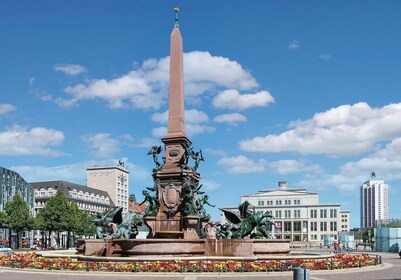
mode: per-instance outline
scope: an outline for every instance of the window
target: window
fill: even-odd
[[[276,200],[276,205],[282,205],[282,201],[280,200]]]
[[[277,210],[275,212],[275,218],[277,219],[281,219],[281,211]]]
[[[287,232],[291,232],[291,222],[284,222],[284,231]]]
[[[337,231],[337,222],[330,222],[330,231]]]
[[[287,219],[291,218],[291,210],[286,210],[284,211],[285,215],[285,218],[289,218]]]
[[[299,220],[298,222],[294,222],[293,224],[294,230],[294,232],[300,232],[301,230],[301,223]]]
[[[330,218],[337,218],[337,209],[330,209]]]
[[[311,231],[317,231],[317,222],[311,222],[310,225]]]
[[[310,217],[313,218],[317,218],[317,210],[315,209],[311,209],[310,212]]]
[[[264,206],[264,201],[258,201],[258,206]]]
[[[273,205],[273,201],[271,200],[266,201],[267,204],[265,205]]]
[[[300,205],[300,200],[294,200],[294,204],[296,205]]]
[[[323,231],[327,231],[327,222],[320,222],[320,230]]]
[[[300,210],[294,210],[294,218],[300,218]]]
[[[320,209],[320,218],[327,218],[327,210],[325,209]]]
[[[285,205],[291,205],[291,200],[285,200]]]

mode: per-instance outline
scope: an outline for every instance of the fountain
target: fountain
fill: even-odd
[[[267,239],[268,235],[266,226],[270,223],[270,216],[252,212],[245,203],[239,206],[240,214],[224,211],[224,213],[234,226],[217,224],[210,222],[210,217],[205,210],[204,205],[214,206],[209,203],[208,197],[201,189],[201,177],[197,170],[200,164],[204,159],[201,151],[194,151],[191,141],[187,138],[185,128],[184,91],[183,84],[183,48],[176,9],[175,23],[171,36],[169,109],[167,135],[161,139],[164,144],[164,152],[161,163],[159,157],[163,150],[161,146],[153,146],[147,155],[152,155],[155,166],[152,173],[154,186],[143,191],[147,208],[143,218],[137,213],[130,213],[125,217],[121,217],[121,209],[113,209],[107,214],[97,219],[97,233],[98,239],[79,240],[77,244],[77,253],[87,256],[95,255],[100,256],[145,256],[152,257],[168,256],[183,257],[187,256],[208,257],[212,256],[231,257],[252,257],[272,255],[284,255],[290,252],[288,240]],[[147,239],[135,239],[137,228],[142,222],[149,228]]]

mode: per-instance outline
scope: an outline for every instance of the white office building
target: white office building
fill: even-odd
[[[307,192],[306,189],[289,189],[286,181],[280,181],[278,189],[271,190],[264,190],[252,195],[246,195],[241,197],[241,203],[248,201],[254,208],[256,212],[259,211],[270,213],[274,218],[275,226],[273,231],[274,233],[274,238],[281,239],[288,239],[295,241],[323,243],[325,237],[330,236],[331,238],[338,239],[339,232],[344,231],[349,231],[350,227],[350,212],[340,210],[340,204],[319,204],[319,197],[318,193]],[[225,210],[238,211],[237,207],[226,207]],[[222,216],[222,223],[227,222],[223,214]]]
[[[375,227],[375,221],[387,220],[389,216],[388,209],[388,185],[384,183],[384,181],[380,179],[375,179],[373,175],[372,178],[364,183],[361,187],[361,228]]]

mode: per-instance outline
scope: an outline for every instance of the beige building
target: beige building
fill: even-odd
[[[91,166],[87,168],[87,186],[89,187],[98,189],[107,192],[115,206],[119,207],[123,207],[123,215],[128,214],[128,200],[129,196],[128,192],[129,180],[129,171],[125,168],[124,163],[120,161],[118,165],[112,166]]]
[[[274,221],[276,225],[272,231],[275,238],[282,239],[289,239],[293,241],[297,241],[323,243],[326,236],[331,236],[338,240],[339,231],[349,231],[350,215],[349,211],[341,211],[340,204],[319,204],[319,197],[318,193],[307,192],[306,189],[288,189],[286,181],[280,181],[278,189],[260,191],[256,194],[243,196],[241,198],[241,203],[247,200],[254,208],[256,212],[260,211],[269,213],[274,217]],[[238,207],[227,207],[226,210],[236,211]],[[226,222],[223,214],[222,219],[222,223]]]

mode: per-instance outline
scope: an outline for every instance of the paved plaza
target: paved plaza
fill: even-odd
[[[259,279],[269,279],[292,280],[293,276],[292,272],[249,273],[157,273],[113,273],[103,272],[99,273],[93,272],[40,271],[34,270],[21,270],[0,268],[0,279],[15,280],[25,279],[34,280],[52,280],[50,279],[65,280],[82,279],[86,280],[105,279],[110,279],[114,280],[123,279],[147,279],[145,280],[159,279],[170,280],[170,279],[193,280],[224,279],[244,279],[248,280]],[[340,279],[349,280],[382,279],[401,279],[401,260],[397,253],[367,252],[382,256],[383,264],[375,267],[358,268],[350,269],[326,271],[311,271],[311,280],[323,280]]]

